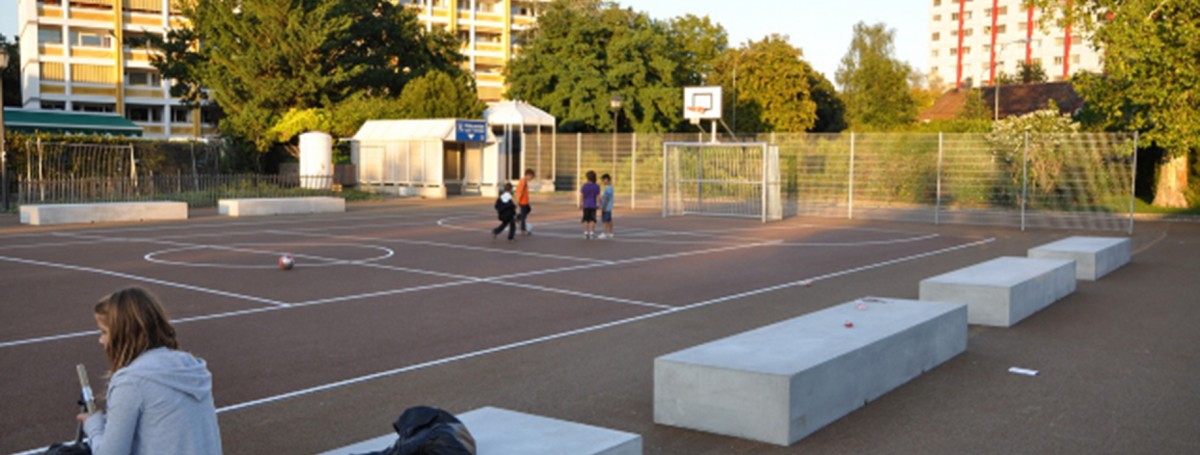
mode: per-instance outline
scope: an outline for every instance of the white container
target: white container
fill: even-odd
[[[311,189],[329,189],[332,182],[333,167],[332,162],[332,136],[322,132],[308,132],[300,135],[300,162],[299,171],[301,179],[301,187]]]

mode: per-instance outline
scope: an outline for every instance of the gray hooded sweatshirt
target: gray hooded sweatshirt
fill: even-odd
[[[143,454],[216,455],[222,453],[220,437],[212,394],[212,379],[204,361],[184,352],[161,347],[146,351],[112,376],[107,389],[107,412],[94,414],[86,420],[85,427],[94,455],[136,455]]]

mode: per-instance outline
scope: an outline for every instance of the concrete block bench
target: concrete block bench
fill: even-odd
[[[330,212],[345,212],[345,202],[344,198],[326,197],[302,197],[298,198],[259,198],[237,199],[219,199],[219,214],[233,217],[293,214],[325,213]]]
[[[1027,254],[1031,258],[1042,258],[1074,260],[1076,264],[1076,275],[1077,279],[1095,281],[1131,261],[1131,241],[1127,238],[1094,237],[1074,236],[1030,249]]]
[[[964,351],[967,344],[967,310],[962,304],[891,299],[865,298],[656,358],[654,366],[654,422],[786,446],[790,445]]]
[[[925,300],[962,303],[968,305],[968,323],[993,326],[1009,327],[1058,300],[1074,292],[1076,288],[1075,261],[1058,259],[1034,259],[1015,257],[1003,257],[923,280],[919,284],[919,299]]]
[[[642,439],[640,435],[491,407],[484,407],[457,416],[464,424],[475,440],[477,455],[505,455],[509,454],[532,455],[640,455],[642,451]],[[382,450],[395,443],[398,436],[392,433],[383,436],[323,453],[322,455],[349,455]]]
[[[124,202],[38,205],[24,205],[20,207],[20,220],[21,224],[40,225],[116,222],[156,221],[167,220],[186,220],[188,216],[188,205],[184,202],[148,201],[146,202]]]

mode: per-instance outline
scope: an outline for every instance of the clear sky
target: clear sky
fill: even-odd
[[[724,26],[730,35],[730,44],[735,46],[748,40],[759,40],[771,33],[789,35],[792,44],[802,49],[807,60],[832,81],[841,58],[849,47],[853,24],[862,21],[872,24],[882,22],[895,31],[897,56],[914,67],[922,70],[926,69],[928,48],[928,19],[930,3],[926,0],[616,0],[621,5],[649,13],[653,18],[666,19],[690,13],[700,16],[706,15]],[[0,0],[0,32],[11,40],[16,33],[16,0]]]
[[[791,44],[802,49],[806,60],[833,82],[835,72],[851,41],[854,24],[861,21],[870,24],[882,22],[895,31],[895,48],[897,57],[923,72],[927,66],[930,2],[923,0],[617,0],[620,5],[649,13],[651,17],[663,19],[690,14],[709,17],[722,25],[729,32],[730,46],[736,46],[749,40],[759,40],[772,33],[789,35]]]

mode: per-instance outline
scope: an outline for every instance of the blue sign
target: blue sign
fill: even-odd
[[[488,129],[487,121],[463,120],[456,120],[455,131],[455,140],[459,142],[486,142]]]

